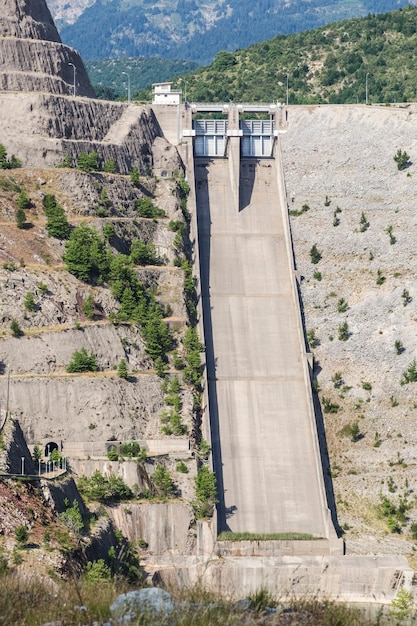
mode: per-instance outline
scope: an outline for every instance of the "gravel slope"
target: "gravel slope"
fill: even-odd
[[[414,547],[409,528],[417,519],[417,504],[414,493],[417,488],[416,460],[417,456],[417,383],[400,385],[401,375],[417,355],[417,256],[416,252],[417,216],[417,104],[400,107],[354,106],[289,107],[289,130],[280,137],[290,211],[299,211],[305,203],[310,210],[290,217],[297,268],[301,275],[301,289],[307,331],[314,330],[320,344],[313,348],[319,392],[323,408],[323,396],[340,407],[337,413],[324,415],[339,523],[347,529],[345,536],[348,553],[414,553]],[[399,532],[389,533],[386,519],[381,519],[376,510],[382,496],[387,496],[397,507],[400,497],[408,496],[407,524]],[[399,147],[410,155],[411,166],[399,172],[393,158]],[[340,431],[343,427],[357,421],[362,436],[356,443]],[[346,320],[350,335],[347,341],[338,340],[338,329]],[[311,262],[310,250],[315,243],[322,257],[316,265]],[[332,378],[339,371],[343,380],[342,386],[336,389]],[[349,305],[345,312],[338,312],[338,302],[343,297]],[[406,349],[398,355],[394,345],[398,339]],[[368,225],[362,233],[360,221],[363,211]],[[408,290],[411,301],[404,306],[403,290]],[[385,280],[377,285],[378,269]],[[339,224],[333,225],[336,207]],[[395,241],[390,243],[389,226]]]

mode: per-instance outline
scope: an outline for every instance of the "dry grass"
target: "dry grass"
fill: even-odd
[[[285,606],[263,589],[251,596],[244,606],[236,602],[221,599],[199,587],[177,591],[171,591],[175,604],[174,612],[168,616],[155,616],[155,614],[142,614],[130,622],[134,626],[169,626],[235,626],[265,625],[332,626],[370,626],[376,622],[368,619],[357,609],[350,608],[346,605],[314,599],[288,601]],[[22,578],[13,572],[0,575],[0,607],[1,623],[10,626],[37,626],[52,621],[64,626],[79,626],[95,623],[101,625],[110,618],[110,605],[117,595],[129,591],[125,581],[101,581],[95,584],[75,579],[63,582],[55,582],[34,578]],[[388,621],[380,620],[379,624],[388,624]],[[271,607],[277,607],[275,611],[271,611]]]

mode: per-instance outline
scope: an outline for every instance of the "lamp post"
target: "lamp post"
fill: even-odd
[[[368,104],[368,79],[369,73],[366,73],[366,86],[365,84],[366,88],[366,104]]]
[[[76,94],[76,68],[74,64],[73,63],[69,63],[67,64],[73,68],[73,95],[75,98]]]
[[[289,75],[287,71],[286,78],[286,104],[288,107],[289,97]]]
[[[128,103],[132,102],[131,101],[131,89],[130,78],[130,74],[127,74],[129,73],[123,71],[122,74],[126,75],[128,79]]]

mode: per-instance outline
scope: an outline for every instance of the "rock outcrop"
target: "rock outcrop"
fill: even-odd
[[[50,12],[44,0],[38,0],[34,1],[26,0],[6,0],[2,7],[1,26],[1,35],[20,38],[37,39],[42,39],[57,42],[61,42],[58,32],[55,26]]]
[[[0,91],[38,91],[59,94],[67,94],[94,97],[94,93],[79,53],[62,43],[48,8],[44,0],[33,2],[26,0],[5,0],[0,19]]]
[[[5,424],[1,432],[2,444],[0,451],[0,473],[21,474],[21,473],[30,474],[35,474],[35,467],[19,422],[15,420],[8,419]]]

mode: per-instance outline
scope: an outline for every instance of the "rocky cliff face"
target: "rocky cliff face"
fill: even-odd
[[[35,474],[35,467],[20,425],[17,421],[8,419],[1,432],[2,444],[0,451],[0,473],[18,474],[22,473],[22,462],[24,473],[31,474]],[[2,410],[5,411],[4,405]]]
[[[174,171],[183,171],[183,165],[175,147],[168,143],[164,138],[153,111],[148,107],[89,99],[73,98],[55,95],[19,92],[19,93],[0,93],[0,118],[2,122],[1,141],[5,146],[9,154],[15,154],[24,164],[34,167],[55,167],[62,161],[65,155],[69,155],[75,166],[79,153],[96,151],[102,164],[109,159],[114,159],[117,172],[126,174],[136,165],[142,173],[153,170],[156,175],[166,172],[169,177]],[[9,80],[0,73],[0,85],[2,80]]]
[[[0,20],[0,32],[2,36],[10,36],[19,38],[40,39],[57,42],[61,42],[58,32],[55,26],[50,12],[44,0],[38,0],[34,1],[26,0],[7,0],[3,2],[2,13]]]
[[[74,86],[76,95],[93,97],[94,93],[80,56],[75,50],[62,44],[48,8],[44,0],[33,2],[25,0],[6,0],[0,19],[0,35],[0,90],[5,91],[38,91],[74,95]]]
[[[160,257],[166,259],[166,265],[135,268],[141,284],[153,287],[163,307],[171,306],[172,327],[182,328],[186,321],[183,293],[184,271],[174,265],[173,241],[176,233],[169,229],[169,220],[181,219],[174,179],[157,181],[152,177],[142,177],[140,190],[132,185],[130,177],[100,173],[88,174],[73,169],[0,171],[0,206],[1,238],[0,263],[7,263],[0,271],[2,307],[0,325],[7,332],[0,342],[0,361],[12,374],[9,387],[9,405],[14,418],[18,418],[29,444],[47,440],[61,442],[104,442],[112,439],[120,441],[162,439],[160,415],[163,407],[161,380],[153,371],[140,330],[127,324],[112,325],[111,313],[120,307],[108,287],[83,283],[62,269],[64,244],[46,234],[41,198],[44,193],[53,193],[65,209],[71,224],[87,223],[101,233],[106,225],[113,227],[112,250],[128,254],[133,239],[152,241]],[[29,194],[33,202],[33,208],[26,211],[31,228],[19,230],[14,223],[16,195],[1,188],[11,175]],[[73,352],[84,348],[95,355],[100,372],[73,376],[65,372]],[[156,221],[139,217],[133,201],[145,194],[153,196],[155,202],[169,217]],[[183,391],[184,416],[189,423],[192,409],[192,393]],[[115,368],[125,358],[131,375],[128,381],[118,377]],[[8,332],[12,319],[17,319],[25,334],[19,338],[11,337]],[[94,300],[94,316],[90,321],[83,313],[84,303],[91,294]],[[25,312],[24,302],[28,291],[34,293],[36,308],[29,314]],[[7,397],[7,376],[0,376],[0,400]],[[104,194],[107,198],[105,207],[101,204]],[[101,208],[105,214],[102,218],[97,215]]]

